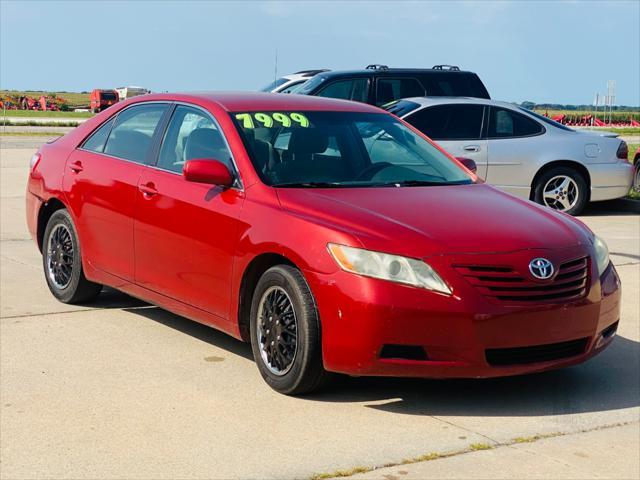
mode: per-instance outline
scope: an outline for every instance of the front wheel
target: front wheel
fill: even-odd
[[[278,265],[267,270],[260,279],[253,294],[251,309],[250,335],[254,359],[263,378],[274,390],[287,395],[298,395],[316,390],[324,384],[329,375],[322,366],[322,360],[319,319],[313,296],[301,272],[289,265]]]
[[[102,290],[102,286],[86,279],[83,271],[80,246],[72,219],[67,210],[62,209],[55,212],[48,221],[44,234],[43,247],[43,264],[45,277],[50,291],[59,301],[70,304],[87,302],[94,299]]]
[[[534,186],[534,200],[538,203],[559,211],[572,215],[576,215],[580,214],[586,205],[588,200],[588,186],[586,181],[582,175],[577,171],[568,167],[557,167],[549,170],[541,175]]]

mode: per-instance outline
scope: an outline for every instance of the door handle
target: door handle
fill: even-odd
[[[79,161],[75,161],[69,165],[69,169],[75,173],[78,173],[82,171],[83,169],[82,163]]]
[[[469,152],[478,152],[480,151],[480,147],[477,145],[467,145],[463,147],[463,150]]]
[[[149,198],[157,194],[158,192],[155,187],[155,185],[151,182],[146,183],[148,184],[142,184],[138,186],[139,191],[142,192],[145,197],[145,198]]]

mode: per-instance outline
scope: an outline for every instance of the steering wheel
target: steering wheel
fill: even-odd
[[[356,176],[356,181],[363,180],[369,180],[373,178],[376,174],[385,169],[394,165],[389,162],[381,162],[372,164],[367,167]]]

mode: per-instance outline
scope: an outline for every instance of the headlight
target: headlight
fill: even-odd
[[[606,244],[603,239],[596,235],[594,235],[594,239],[595,259],[599,276],[603,274],[605,270],[608,266],[610,261],[608,248]]]
[[[341,268],[346,271],[357,274],[427,289],[450,295],[452,291],[447,285],[429,265],[422,261],[405,257],[335,244],[328,244],[328,250]]]

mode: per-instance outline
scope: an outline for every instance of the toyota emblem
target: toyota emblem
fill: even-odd
[[[552,263],[548,260],[544,258],[534,258],[529,264],[529,269],[531,273],[535,278],[539,279],[544,280],[548,279],[552,277],[554,273],[554,268]]]

